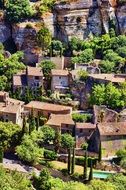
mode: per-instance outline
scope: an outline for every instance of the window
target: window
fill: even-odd
[[[83,131],[83,129],[80,129],[80,133],[84,132]]]
[[[61,79],[61,77],[58,78]]]
[[[37,76],[33,77],[37,80],[39,80],[39,76]]]

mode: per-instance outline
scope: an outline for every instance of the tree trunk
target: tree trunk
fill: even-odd
[[[99,148],[98,161],[101,162],[102,158],[102,151],[101,142],[100,140]]]
[[[73,150],[72,155],[73,153],[72,158],[72,163],[71,170],[71,174],[74,174],[75,168],[75,147],[73,147]]]
[[[90,161],[90,167],[89,180],[90,182],[93,178],[93,167],[92,158]]]
[[[68,149],[68,173],[70,176],[71,172],[71,149]]]

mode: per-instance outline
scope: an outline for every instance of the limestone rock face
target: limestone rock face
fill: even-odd
[[[126,34],[126,3],[125,5],[118,7],[116,13],[117,11],[117,17],[120,31],[122,34]]]
[[[26,22],[22,23],[16,24],[12,26],[12,36],[16,45],[18,51],[22,50],[24,53],[24,62],[27,64],[33,64],[37,62],[38,62],[39,57],[41,54],[41,48],[38,47],[36,36],[38,29],[36,26],[36,23]]]
[[[56,36],[65,41],[67,41],[73,36],[77,36],[82,39],[86,38],[90,33],[90,32],[94,34],[101,34],[102,28],[101,26],[102,24],[100,17],[100,13],[96,2],[92,0],[85,1],[83,0],[79,0],[79,1],[63,4],[64,3],[57,4],[55,7],[55,13],[56,17],[55,22],[55,26]]]
[[[100,34],[103,32],[108,33],[110,28],[110,21],[114,22],[116,30],[119,34],[120,31],[123,35],[124,34],[126,33],[126,4],[120,5],[117,4],[117,0],[76,0],[70,2],[64,3],[60,3],[55,5],[54,10],[55,17],[54,18],[55,36],[62,40],[67,42],[72,36],[76,36],[82,39],[87,38],[90,34],[97,35],[95,34]]]
[[[1,10],[0,15],[0,42],[3,43],[11,37],[11,31],[10,27],[6,22],[5,24],[4,18],[4,14]]]

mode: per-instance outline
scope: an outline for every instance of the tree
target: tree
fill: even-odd
[[[109,182],[113,184],[116,188],[114,189],[119,190],[125,190],[126,188],[126,176],[125,176],[122,174],[114,174],[116,175],[111,175],[108,179]]]
[[[52,61],[46,60],[44,62],[43,60],[40,64],[41,69],[42,68],[44,75],[47,79],[50,77],[51,71],[53,69],[56,67],[54,63]]]
[[[51,32],[50,34],[49,29],[44,26],[38,31],[37,36],[38,43],[42,48],[43,53],[50,45],[51,43]]]
[[[121,91],[117,88],[111,83],[109,83],[106,87],[106,97],[105,95],[106,99],[105,97],[106,101],[106,105],[107,105],[114,109],[116,108],[120,108],[124,106],[125,104],[124,100],[122,99],[121,98],[122,94],[121,96]]]
[[[8,0],[8,2],[6,6],[6,17],[8,21],[13,22],[18,22],[24,20],[26,18],[28,18],[32,16],[32,9],[31,9],[29,0],[21,0],[23,1],[15,0]]]
[[[52,56],[54,55],[58,55],[57,54],[61,56],[62,56],[63,50],[63,45],[61,41],[57,40],[53,40],[51,43],[51,47],[50,47],[52,51]]]
[[[55,132],[54,144],[55,148],[55,152],[58,153],[59,151],[59,149],[61,145],[61,132],[57,129]]]
[[[105,103],[105,95],[106,97],[105,89],[105,85],[103,84],[99,85],[94,85],[93,89],[92,87],[92,92],[90,97],[90,101],[92,105],[96,105],[94,104],[99,105],[104,105]]]
[[[84,174],[83,175],[85,181],[87,178],[87,174],[88,160],[87,152],[88,144],[86,143],[85,142],[82,146],[83,150],[85,151],[84,160]]]
[[[89,177],[89,181],[93,180],[93,165],[92,161],[93,162],[91,157],[90,162],[90,170]]]
[[[23,136],[24,134],[29,132],[27,125],[27,119],[25,115],[23,118],[23,121],[22,132]]]
[[[34,114],[34,109],[32,107],[31,112],[29,116],[29,134],[32,134],[30,133],[36,129],[36,124]]]
[[[102,73],[110,73],[114,72],[115,68],[115,63],[108,60],[104,60],[99,64],[101,65],[99,65]]]
[[[43,155],[43,149],[41,148],[39,148],[38,143],[38,139],[36,135],[36,134],[33,133],[33,136],[31,136],[32,134],[31,132],[31,135],[24,135],[21,145],[17,146],[16,148],[16,152],[20,159],[22,159],[22,160],[27,162],[33,164],[39,161],[39,160]]]
[[[6,89],[6,85],[8,80],[6,76],[0,76],[0,90],[3,91]]]
[[[102,158],[102,151],[101,142],[100,140],[99,148],[98,161],[101,162]]]
[[[74,139],[71,135],[66,133],[67,134],[62,134],[61,137],[61,146],[66,149],[67,149],[68,155],[68,174],[71,174],[71,149],[74,147],[75,143]]]
[[[89,189],[94,190],[104,190],[102,189],[107,190],[117,190],[116,186],[112,183],[108,181],[107,182],[102,180],[95,179],[91,181],[89,185]]]
[[[55,137],[55,130],[51,127],[47,125],[45,125],[40,128],[42,129],[40,129],[43,134],[43,141],[45,144],[49,144],[50,142],[54,141]]]
[[[0,163],[3,163],[3,155],[4,155],[3,151],[3,147],[0,147]]]
[[[119,53],[117,54],[123,58],[126,58],[126,46],[122,46],[124,47],[119,47],[116,52]]]
[[[22,138],[21,129],[18,125],[13,124],[10,122],[8,123],[4,122],[0,122],[0,147],[1,147],[5,150],[11,147],[15,147],[19,142],[20,144],[21,136]]]
[[[75,168],[75,147],[73,147],[72,152],[72,161],[71,170],[71,174],[74,174]]]
[[[17,171],[9,171],[7,170],[2,167],[0,167],[0,189],[3,190],[7,189],[8,190],[24,190],[22,189],[29,190],[33,190],[30,180],[29,178],[28,180],[28,177],[22,173],[21,173]]]
[[[79,80],[82,81],[86,82],[86,81],[88,77],[88,72],[84,70],[80,70],[79,72],[78,70]]]
[[[47,169],[43,169],[38,177],[34,177],[34,184],[33,182],[34,187],[38,190],[50,190],[51,188],[51,184],[50,179],[51,177]]]

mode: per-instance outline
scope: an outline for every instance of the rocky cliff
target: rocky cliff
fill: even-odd
[[[103,33],[103,32],[108,33],[110,26],[110,22],[114,23],[116,31],[122,34],[126,34],[126,3],[121,4],[119,5],[116,0],[77,0],[71,1],[66,2],[57,2],[54,7],[53,12],[45,14],[42,18],[37,19],[33,19],[25,22],[13,25],[12,26],[6,23],[4,19],[4,15],[2,11],[0,13],[0,42],[4,43],[11,37],[16,45],[17,50],[22,50],[25,54],[25,63],[33,63],[37,62],[41,53],[41,49],[38,47],[36,39],[36,34],[40,27],[41,23],[45,23],[45,24],[49,29],[54,37],[66,42],[73,36],[76,36],[82,39],[86,38],[90,35],[99,35]]]

